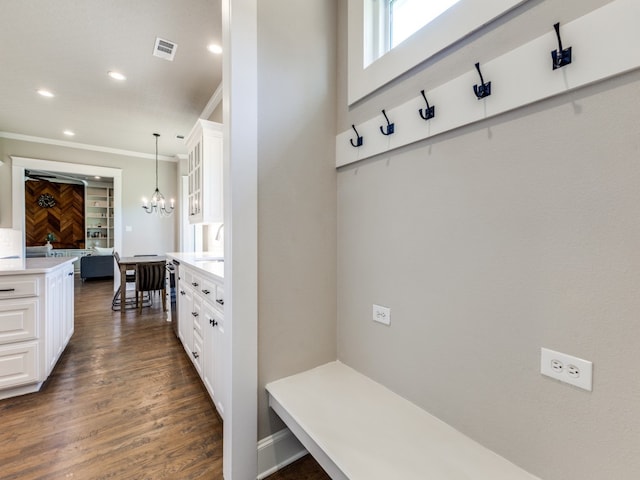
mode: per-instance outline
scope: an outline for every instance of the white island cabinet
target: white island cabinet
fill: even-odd
[[[224,418],[225,390],[222,366],[224,342],[224,263],[220,260],[203,259],[202,254],[184,253],[167,253],[168,257],[178,262],[177,300],[178,304],[178,325],[180,340],[214,403],[220,416]]]
[[[38,391],[51,372],[74,332],[74,272],[73,263],[76,258],[38,258],[23,260],[0,261],[0,399]]]

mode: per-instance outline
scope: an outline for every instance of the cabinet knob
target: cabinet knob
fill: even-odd
[[[218,325],[218,322],[214,319],[210,319],[209,322],[211,325],[212,326],[214,327]]]
[[[199,356],[198,352],[192,352],[193,355],[195,359],[199,358]]]
[[[199,316],[198,312],[192,312],[192,316],[197,317]]]
[[[216,299],[216,302],[220,304],[220,305],[224,305],[224,300],[222,299]]]
[[[185,295],[185,291],[181,290],[180,293],[181,295]]]
[[[206,289],[205,289],[201,291],[203,292],[203,293],[207,295],[210,294],[210,291]]]
[[[69,272],[68,275],[69,276],[73,276],[74,273],[73,272]]]
[[[192,286],[196,287],[200,285],[196,282],[194,282],[193,281]]]

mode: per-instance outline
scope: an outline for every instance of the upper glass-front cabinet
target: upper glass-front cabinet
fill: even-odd
[[[198,120],[187,139],[188,157],[188,184],[189,222],[193,224],[223,222],[223,172],[222,168],[223,140],[222,125],[217,123],[204,120]]]

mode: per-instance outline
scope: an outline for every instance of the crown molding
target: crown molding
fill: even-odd
[[[155,154],[151,154],[107,147],[97,145],[85,144],[61,140],[52,139],[0,131],[0,138],[52,145],[64,147],[112,154],[155,160]],[[158,160],[176,162],[176,156],[170,156],[158,155]]]
[[[199,117],[201,119],[209,119],[218,105],[221,103],[223,96],[223,86],[221,82],[207,103]]]

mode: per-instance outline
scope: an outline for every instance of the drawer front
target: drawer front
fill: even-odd
[[[202,304],[201,299],[194,295],[191,314],[193,318],[193,327],[194,331],[198,333],[202,338],[202,328],[201,324],[202,320]]]
[[[203,299],[212,303],[216,297],[216,285],[208,280],[203,279],[201,284],[199,288],[199,291]]]
[[[202,361],[203,345],[203,341],[201,337],[195,330],[194,333],[192,359],[194,364],[199,374],[202,375]]]
[[[216,287],[215,306],[218,308],[222,310],[224,309],[224,291],[223,287],[218,285]]]
[[[37,323],[39,303],[39,298],[27,298],[25,299],[5,300],[0,302],[0,344],[13,343],[26,340],[34,339],[38,338]]]
[[[193,275],[191,271],[181,266],[179,272],[180,281],[181,281],[190,286],[192,286],[191,285],[193,281]]]
[[[0,299],[38,296],[40,291],[39,278],[32,276],[8,276],[6,277],[0,278]]]
[[[193,273],[192,272],[190,276],[191,280],[189,283],[195,291],[199,293],[202,287],[202,278],[197,275]]]
[[[7,388],[36,382],[38,379],[37,358],[38,354],[38,342],[35,341],[21,343],[17,345],[10,345],[0,346],[0,388]]]

